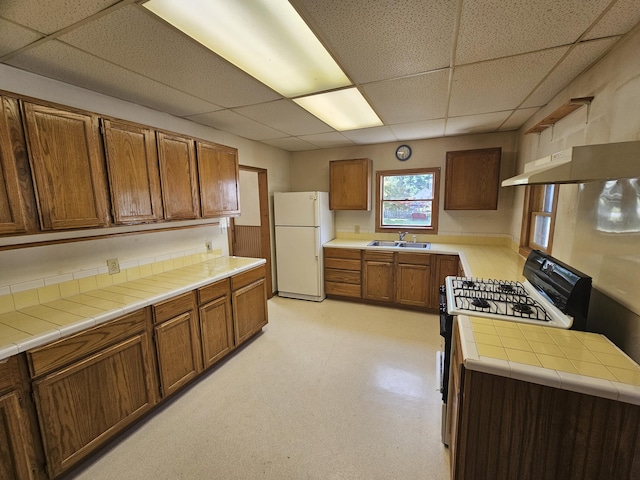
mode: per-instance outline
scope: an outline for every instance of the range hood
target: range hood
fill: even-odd
[[[625,178],[633,178],[640,177],[640,141],[578,146],[573,147],[525,164],[524,173],[502,181],[502,187],[511,186],[537,184],[582,183],[593,181],[601,181]]]

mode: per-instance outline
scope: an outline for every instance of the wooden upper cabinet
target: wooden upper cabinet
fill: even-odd
[[[156,149],[155,132],[147,127],[109,119],[103,119],[103,134],[104,138],[109,182],[114,220],[115,224],[125,224],[151,222],[163,219],[159,169]]]
[[[110,224],[105,166],[101,144],[98,119],[96,115],[84,112],[62,110],[58,108],[23,102],[26,126],[26,134],[33,177],[34,177],[42,230],[57,230],[90,227],[104,227]]]
[[[365,210],[369,211],[371,208],[371,190],[372,168],[372,159],[365,159],[340,160],[330,161],[330,209],[335,210]]]
[[[0,96],[0,234],[25,232],[27,228],[26,221],[25,200],[20,185],[26,181],[29,176],[28,169],[19,173],[19,163],[24,167],[29,167],[21,129],[18,100]]]
[[[446,157],[445,199],[444,210],[497,210],[500,173],[501,147],[494,148],[447,152]]]
[[[212,143],[197,141],[196,146],[202,216],[206,218],[223,216],[240,215],[239,183],[239,170],[237,149]]]
[[[200,210],[194,141],[190,138],[157,131],[157,144],[165,219],[170,220],[197,219],[200,215]]]

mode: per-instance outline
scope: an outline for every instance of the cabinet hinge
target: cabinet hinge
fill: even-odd
[[[103,120],[102,118],[99,118],[99,129],[101,134],[104,135],[105,133],[104,125]]]

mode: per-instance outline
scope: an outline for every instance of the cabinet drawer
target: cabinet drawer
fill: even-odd
[[[364,260],[370,260],[386,262],[393,262],[394,252],[381,251],[377,251],[366,250],[364,253]]]
[[[397,257],[398,263],[406,264],[425,265],[431,265],[431,254],[425,254],[405,252],[398,252]]]
[[[328,295],[334,295],[357,298],[361,298],[361,285],[333,282],[326,281],[325,286],[325,293]]]
[[[324,258],[340,258],[349,259],[360,260],[361,255],[360,253],[361,251],[357,249],[328,248],[327,248],[324,248]]]
[[[236,290],[253,282],[261,278],[265,278],[266,274],[265,266],[263,264],[262,266],[255,268],[239,274],[235,275],[231,277],[231,289],[235,291]]]
[[[325,256],[324,262],[325,268],[330,269],[336,269],[358,271],[358,273],[361,269],[361,263],[360,259],[354,260],[350,259],[334,258],[326,258]]]
[[[361,276],[360,272],[345,270],[329,269],[325,269],[325,280],[328,281],[345,283],[354,284],[360,285],[361,281]]]
[[[28,351],[27,355],[31,376],[36,377],[52,371],[82,358],[120,340],[124,339],[133,334],[145,330],[150,313],[148,308],[145,308],[93,328],[54,342],[45,346]]]
[[[169,319],[173,318],[178,315],[186,312],[195,308],[194,292],[187,292],[187,293],[160,303],[153,305],[154,323],[160,323]]]
[[[209,302],[217,298],[219,298],[229,294],[230,292],[230,288],[229,279],[224,279],[206,286],[202,287],[198,289],[198,304],[201,305]]]

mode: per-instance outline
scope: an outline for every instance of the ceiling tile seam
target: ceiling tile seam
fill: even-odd
[[[232,108],[221,110],[222,111],[230,111],[246,119],[259,124],[266,127],[281,133],[287,136],[293,136],[293,135],[283,131],[270,125],[268,125],[260,121],[256,120],[234,110],[234,108],[243,108],[241,107],[236,107]],[[296,104],[290,100],[285,98],[286,101]],[[211,112],[216,114],[221,111]],[[268,101],[263,103],[269,103]]]
[[[446,134],[448,122],[450,107],[452,100],[453,81],[458,42],[460,33],[462,12],[464,0],[458,0],[456,8],[456,14],[454,26],[452,46],[449,75],[447,89],[447,103],[445,111],[443,133]]]
[[[397,80],[401,80],[425,76],[450,70],[451,69],[450,65],[445,67],[440,67],[435,69],[418,72],[410,74],[402,75],[396,77],[388,78],[361,83],[356,86],[364,87],[397,81]]]
[[[607,7],[605,7],[601,13],[591,24],[591,25],[586,28],[576,41],[576,43],[586,36],[590,31],[594,29],[601,20],[608,14],[615,4],[617,4],[619,0],[612,0]],[[603,36],[598,38],[604,38]]]
[[[43,37],[12,52],[0,57],[0,62],[4,62],[14,57],[51,40],[53,40],[101,17],[128,5],[133,3],[138,0],[121,0],[121,1],[61,29],[50,34],[45,34],[43,33],[21,24],[15,24],[24,28],[44,36]]]

